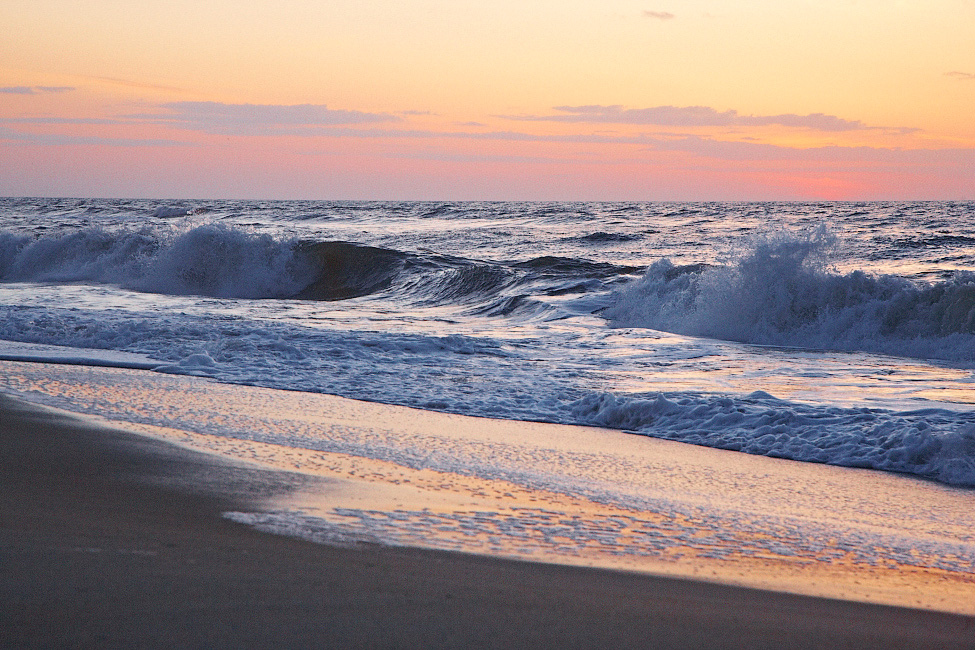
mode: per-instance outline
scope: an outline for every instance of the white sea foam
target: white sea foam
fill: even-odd
[[[755,454],[799,460],[914,474],[954,485],[975,486],[975,414],[965,415],[942,409],[902,412],[862,408],[822,408],[779,400],[762,391],[741,398],[692,394],[657,395],[648,399],[592,393],[571,405],[572,413],[582,422],[637,432],[678,441]]]
[[[196,227],[163,243],[141,273],[124,284],[138,290],[169,294],[191,294],[220,297],[256,298],[293,296],[314,279],[314,270],[294,257],[294,240],[279,241],[268,235],[255,235],[240,230],[215,224]]]
[[[111,350],[72,347],[57,345],[49,345],[0,340],[0,359],[10,361],[38,362],[56,364],[99,366],[151,370],[160,367],[160,362],[145,355]]]
[[[975,413],[944,408],[902,411],[805,403],[780,399],[760,390],[744,396],[677,392],[649,394],[617,394],[586,388],[587,377],[599,382],[602,365],[595,359],[592,368],[563,369],[562,376],[543,366],[534,368],[524,354],[498,341],[459,335],[440,337],[390,334],[354,334],[294,328],[281,324],[197,320],[180,315],[135,321],[104,312],[91,319],[70,312],[9,311],[0,328],[0,337],[7,336],[6,329],[48,344],[58,340],[82,347],[117,347],[159,361],[141,366],[168,373],[207,376],[229,382],[333,394],[477,416],[603,426],[683,442],[776,457],[913,474],[955,485],[975,486]],[[84,354],[41,352],[34,359],[51,361]],[[472,375],[490,377],[491,381],[472,381]]]
[[[199,295],[221,297],[259,298],[293,296],[315,279],[315,270],[295,256],[295,240],[280,240],[217,224],[204,224],[187,230],[142,228],[135,230],[111,230],[98,227],[86,228],[62,235],[34,238],[8,233],[0,233],[0,277],[3,281],[38,282],[88,282],[113,284],[141,291],[178,295]]]
[[[331,394],[478,416],[608,426],[658,437],[803,460],[907,472],[959,485],[973,484],[971,364],[975,363],[975,278],[970,271],[975,247],[968,204],[824,205],[381,204],[206,202],[203,219],[148,202],[0,200],[0,339],[138,354],[137,365],[168,373],[203,375],[227,382]],[[782,231],[830,218],[842,241],[821,229],[802,236],[744,237],[758,228]],[[50,361],[105,363],[96,353],[52,352]],[[740,240],[739,255],[722,260],[721,250]]]
[[[975,273],[961,271],[941,282],[921,283],[890,275],[873,275],[858,271],[842,274],[830,270],[826,253],[834,242],[823,230],[804,237],[784,236],[760,241],[728,265],[679,267],[665,259],[650,265],[643,277],[622,289],[603,314],[616,327],[645,327],[683,334],[759,344],[837,350],[856,350],[975,363]]]

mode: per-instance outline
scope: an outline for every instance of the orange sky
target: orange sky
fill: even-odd
[[[975,0],[850,0],[633,2],[628,0],[413,0],[142,1],[6,0],[0,6],[0,195],[190,198],[719,200],[724,199],[975,199],[975,50],[971,40]]]

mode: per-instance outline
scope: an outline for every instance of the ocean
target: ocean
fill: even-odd
[[[606,427],[634,434],[765,456],[906,474],[954,486],[975,487],[975,202],[763,203],[561,203],[152,200],[3,198],[0,206],[0,358],[128,368],[150,372],[208,377],[218,382],[315,393],[485,418]],[[98,404],[80,404],[74,409],[99,414]]]

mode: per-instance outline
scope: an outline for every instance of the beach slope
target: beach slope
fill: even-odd
[[[312,479],[296,474],[255,469],[0,396],[0,646],[9,647],[477,647],[834,648],[972,648],[975,644],[975,617],[825,599],[638,574],[494,559],[469,555],[371,545],[340,548],[265,534],[221,517],[222,512],[257,508],[266,498],[300,488]]]

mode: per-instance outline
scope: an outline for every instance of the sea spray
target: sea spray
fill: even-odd
[[[818,228],[811,236],[763,239],[727,265],[677,267],[665,258],[652,264],[641,278],[620,290],[602,314],[616,327],[644,327],[675,333],[756,344],[837,350],[854,350],[975,363],[975,274],[962,270],[939,282],[915,282],[902,277],[857,271],[841,274],[831,269],[827,253],[836,241]]]

